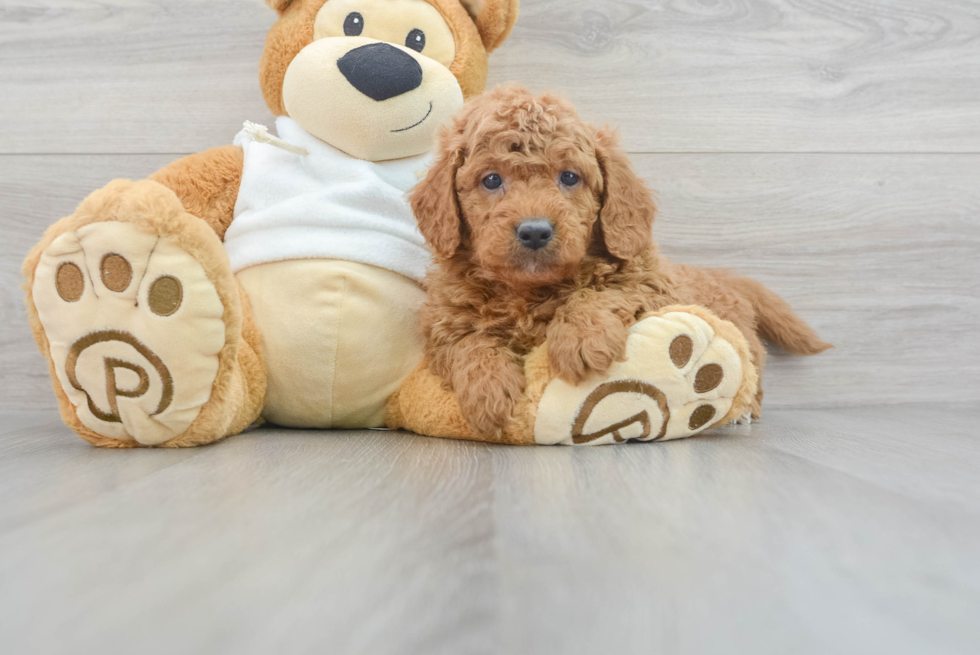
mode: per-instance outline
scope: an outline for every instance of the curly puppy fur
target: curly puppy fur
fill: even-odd
[[[795,354],[815,354],[829,348],[780,298],[757,282],[721,271],[671,264],[659,255],[651,235],[656,210],[649,190],[635,174],[613,131],[584,124],[568,101],[551,94],[535,96],[522,87],[498,87],[470,102],[441,134],[436,161],[410,197],[420,229],[434,251],[435,265],[427,277],[428,300],[420,315],[428,365],[457,396],[463,415],[475,430],[486,437],[499,434],[524,390],[523,356],[547,339],[552,374],[576,384],[592,373],[602,374],[624,357],[628,327],[645,314],[673,304],[700,304],[737,326],[746,337],[760,377],[766,356],[760,336]],[[536,251],[522,246],[516,235],[518,224],[527,219],[546,219],[553,227],[553,239]],[[493,172],[503,180],[498,189],[488,189],[483,182]],[[752,406],[753,417],[761,415],[761,389]],[[579,180],[571,185],[563,183],[562,172],[573,172]]]

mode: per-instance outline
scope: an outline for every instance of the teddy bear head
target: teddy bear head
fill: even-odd
[[[464,99],[482,92],[486,85],[488,54],[507,38],[517,18],[519,0],[265,0],[280,16],[268,34],[260,68],[260,82],[266,102],[275,115],[288,115],[312,135],[356,158],[380,161],[422,154],[432,146],[437,129],[462,106]]]

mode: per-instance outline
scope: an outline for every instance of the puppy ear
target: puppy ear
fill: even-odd
[[[518,18],[519,10],[519,0],[459,0],[475,22],[485,48],[488,53],[500,46],[506,40]]]
[[[619,144],[618,135],[612,130],[605,128],[597,131],[595,138],[595,150],[603,178],[602,204],[599,219],[606,247],[611,254],[620,259],[629,259],[640,254],[652,242],[652,225],[657,211],[650,191],[642,180],[635,174],[629,161]]]
[[[295,0],[266,0],[266,4],[271,8],[281,15]]]
[[[454,255],[460,244],[461,219],[456,190],[456,172],[462,160],[462,152],[445,136],[441,139],[439,155],[428,171],[425,178],[414,187],[410,195],[410,202],[420,231],[429,245],[443,258],[449,258]]]

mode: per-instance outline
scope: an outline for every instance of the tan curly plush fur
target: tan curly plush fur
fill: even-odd
[[[756,282],[720,271],[671,264],[659,254],[650,234],[656,210],[649,190],[633,171],[613,132],[585,124],[568,101],[552,94],[537,96],[520,87],[506,86],[472,100],[441,135],[437,159],[424,180],[410,196],[420,229],[435,252],[436,265],[427,279],[429,299],[420,316],[428,366],[456,395],[462,415],[479,436],[499,435],[525,393],[524,356],[546,341],[551,374],[575,384],[592,373],[602,374],[624,358],[628,329],[640,317],[671,305],[700,305],[734,324],[747,340],[755,367],[761,376],[766,353],[760,335],[797,354],[815,354],[829,347],[780,298]],[[546,218],[554,226],[554,239],[538,251],[522,247],[515,235],[518,223],[529,218]],[[482,181],[493,172],[504,182],[498,189],[487,189]],[[574,172],[579,181],[572,186],[560,183],[563,171]],[[753,416],[760,416],[761,389],[750,406]]]

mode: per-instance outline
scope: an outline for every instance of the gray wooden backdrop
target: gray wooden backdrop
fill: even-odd
[[[512,39],[491,58],[491,82],[519,81],[536,90],[559,89],[572,98],[588,119],[618,125],[636,166],[658,192],[661,213],[654,231],[665,252],[682,261],[733,268],[761,279],[787,298],[837,349],[810,361],[776,355],[766,383],[770,406],[824,406],[941,401],[976,402],[980,394],[980,121],[980,2],[973,0],[526,0]],[[0,9],[0,409],[42,409],[54,407],[45,368],[27,329],[20,286],[20,261],[48,224],[72,210],[86,194],[115,177],[142,177],[181,155],[229,143],[243,120],[271,123],[257,84],[257,61],[274,14],[259,0],[2,0]]]

